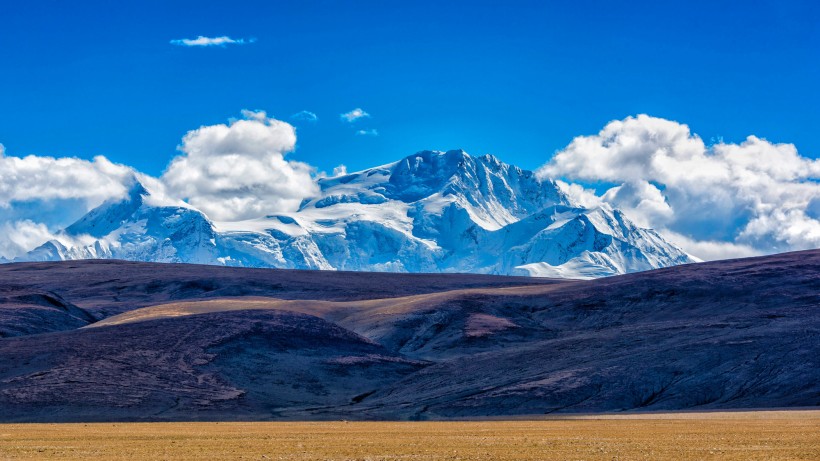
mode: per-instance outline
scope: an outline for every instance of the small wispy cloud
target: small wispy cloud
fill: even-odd
[[[257,40],[253,38],[249,39],[233,39],[227,36],[213,37],[198,36],[196,39],[179,39],[171,40],[170,43],[177,46],[194,47],[206,47],[215,46],[224,47],[227,45],[239,45],[253,43]]]
[[[341,114],[340,118],[344,121],[351,123],[361,118],[370,117],[370,114],[360,108],[356,108],[348,112]]]
[[[291,120],[309,122],[313,123],[318,121],[318,117],[315,113],[305,110],[304,110],[290,116]]]
[[[364,136],[378,136],[378,131],[375,129],[370,129],[366,130],[358,130],[355,135]]]
[[[332,177],[335,177],[347,175],[347,169],[346,165],[342,164],[341,164],[333,168]]]

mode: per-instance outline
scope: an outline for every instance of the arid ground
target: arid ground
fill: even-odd
[[[549,280],[462,274],[397,274],[297,271],[99,261],[0,265],[0,423],[23,423],[295,421],[427,421],[459,419],[516,418],[525,415],[820,408],[820,249],[746,259],[709,262],[588,281]]]
[[[128,459],[181,460],[224,459],[321,460],[593,460],[647,459],[678,460],[714,459],[729,460],[820,460],[820,411],[772,411],[573,416],[535,420],[451,422],[386,422],[172,423],[24,424],[0,424],[0,459],[92,459],[123,460]]]

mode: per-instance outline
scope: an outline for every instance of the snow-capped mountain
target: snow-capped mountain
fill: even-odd
[[[17,260],[46,260],[110,258],[144,261],[201,263],[242,266],[342,270],[419,272],[462,272],[591,278],[694,262],[691,257],[650,230],[637,227],[621,211],[605,207],[585,209],[572,202],[553,181],[537,179],[533,173],[502,162],[492,156],[472,157],[462,151],[436,152],[424,151],[387,165],[337,177],[319,179],[320,195],[302,203],[298,211],[238,222],[214,222],[190,205],[157,200],[136,180],[125,199],[106,202],[61,232],[59,236]]]

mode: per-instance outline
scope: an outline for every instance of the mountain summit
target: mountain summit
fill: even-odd
[[[174,205],[151,199],[151,193],[136,180],[125,198],[104,203],[61,232],[56,240],[50,241],[17,260],[49,260],[111,258],[142,261],[200,263],[237,266],[397,272],[460,272],[589,278],[633,272],[693,262],[693,258],[652,231],[635,226],[621,211],[606,206],[588,209],[575,204],[553,181],[536,179],[534,173],[500,161],[491,155],[473,157],[460,150],[444,152],[422,151],[397,162],[341,176],[319,179],[320,195],[304,201],[297,211],[236,222],[212,222],[201,212],[184,203]]]

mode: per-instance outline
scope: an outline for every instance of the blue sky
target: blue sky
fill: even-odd
[[[0,140],[9,155],[35,154],[87,158],[100,154],[153,175],[162,173],[186,131],[239,116],[240,109],[261,109],[282,120],[304,109],[319,115],[318,123],[297,122],[298,150],[290,156],[329,171],[340,162],[355,170],[391,161],[418,150],[462,148],[474,154],[491,153],[526,168],[535,169],[576,136],[597,133],[608,121],[642,113],[686,123],[706,141],[721,138],[735,143],[752,134],[777,142],[793,142],[804,157],[820,157],[817,129],[820,124],[820,9],[814,1],[575,2],[333,1],[154,2],[34,1],[4,2],[0,8]],[[256,40],[242,45],[198,48],[171,45],[171,40],[201,36]],[[360,106],[372,116],[343,124],[338,115]],[[357,130],[376,130],[378,135],[355,135]]]

